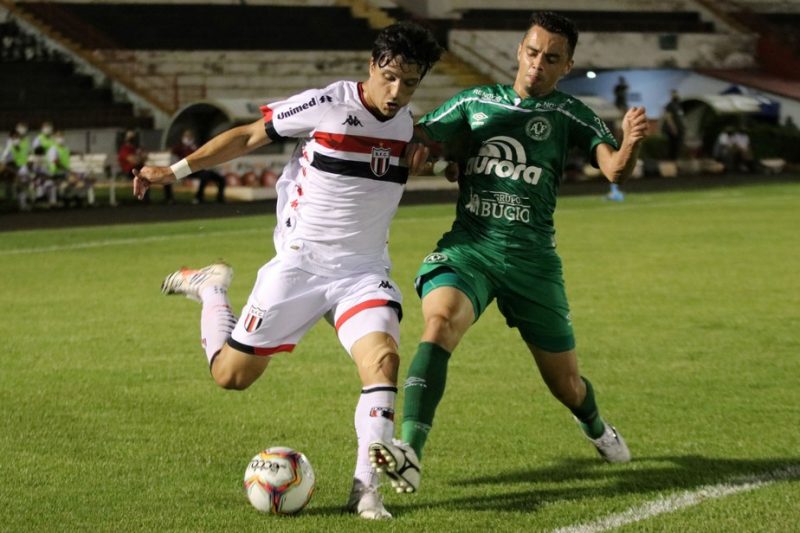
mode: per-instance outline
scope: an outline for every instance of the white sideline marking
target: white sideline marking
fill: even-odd
[[[244,229],[225,231],[200,231],[189,233],[182,233],[166,235],[156,235],[150,236],[101,240],[69,244],[27,248],[18,248],[6,250],[0,250],[0,256],[68,251],[103,247],[164,241],[175,239],[197,237],[201,238],[211,236],[264,232],[269,235],[272,234],[268,231],[265,232],[263,228],[250,228]]]
[[[677,494],[661,497],[641,505],[616,514],[610,515],[592,522],[557,529],[552,533],[592,533],[605,531],[650,518],[660,514],[672,512],[684,508],[696,505],[704,501],[723,497],[742,492],[746,492],[765,487],[779,481],[800,479],[800,465],[793,465],[763,474],[736,478],[724,483],[704,486],[692,491],[685,491]]]
[[[145,243],[166,241],[174,239],[198,237],[203,238],[211,236],[230,235],[253,233],[264,233],[265,237],[271,239],[272,231],[270,226],[222,231],[208,231],[200,230],[190,233],[179,233],[167,235],[154,235],[150,236],[100,240],[60,245],[24,248],[14,248],[6,250],[0,250],[0,256],[42,253],[66,251]],[[413,217],[397,219],[397,222],[404,222],[408,221],[417,222],[422,220],[433,221],[440,219],[453,219],[450,215],[435,217]]]

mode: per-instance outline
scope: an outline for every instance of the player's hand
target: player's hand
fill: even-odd
[[[152,184],[169,184],[176,181],[175,175],[169,167],[161,167],[145,166],[140,170],[134,169],[133,190],[134,196],[139,199],[143,199],[146,192]]]
[[[644,139],[647,135],[649,126],[646,115],[646,111],[644,107],[631,107],[625,114],[622,121],[623,138],[623,142],[632,143],[637,143]]]
[[[454,182],[458,181],[459,173],[459,165],[455,162],[442,160],[437,162],[433,166],[433,174],[437,176],[443,176],[450,182]]]
[[[426,166],[430,151],[428,147],[420,143],[409,143],[406,148],[405,155],[405,160],[408,167],[410,175],[418,175],[422,173],[426,170]]]

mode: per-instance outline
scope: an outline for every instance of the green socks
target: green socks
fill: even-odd
[[[579,421],[581,427],[586,435],[594,440],[598,438],[604,433],[604,422],[599,414],[592,385],[585,377],[581,376],[581,378],[584,382],[586,387],[586,397],[580,406],[571,410]]]
[[[427,342],[421,342],[413,359],[404,386],[404,411],[402,427],[402,440],[410,444],[420,459],[431,427],[436,409],[444,393],[446,382],[447,369],[450,353],[436,344]]]

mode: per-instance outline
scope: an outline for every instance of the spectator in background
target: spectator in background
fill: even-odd
[[[225,178],[218,173],[210,169],[205,170],[200,170],[191,174],[190,177],[199,179],[199,184],[193,203],[203,203],[205,199],[204,195],[205,189],[209,182],[214,182],[217,187],[217,194],[216,199],[218,203],[224,203],[224,198]],[[197,150],[196,138],[194,132],[190,129],[183,130],[181,141],[172,147],[173,164],[174,163],[184,159]]]
[[[54,130],[52,122],[46,121],[42,123],[40,132],[36,136],[33,141],[32,148],[35,149],[40,146],[44,148],[45,152],[50,149],[50,148],[54,142],[53,136]]]
[[[733,168],[734,152],[733,140],[734,128],[731,126],[726,126],[719,134],[715,142],[712,153],[714,159],[723,164],[726,172]]]
[[[751,148],[749,135],[744,127],[735,128],[731,126],[727,126],[720,133],[715,143],[713,151],[713,155],[715,159],[723,164],[726,172],[755,172],[755,164]]]
[[[614,87],[614,105],[623,113],[627,112],[628,108],[628,93],[629,87],[624,77],[620,76],[617,83]]]
[[[118,163],[122,173],[128,178],[132,180],[134,177],[133,171],[141,169],[144,165],[147,158],[146,152],[140,147],[139,138],[136,132],[132,130],[126,130],[123,142],[120,146],[118,153]],[[174,194],[172,184],[164,185],[165,203],[174,204]],[[142,199],[146,203],[150,202],[149,189]]]
[[[57,180],[61,180],[67,178],[70,170],[70,149],[66,146],[63,132],[57,130],[53,136],[53,143],[47,151],[46,156],[50,171],[53,177]]]
[[[27,163],[30,152],[30,140],[27,136],[27,124],[20,122],[10,133],[0,157],[0,179],[3,183],[5,188],[5,196],[8,200],[15,196],[15,185],[17,181],[17,172]]]
[[[627,112],[628,108],[628,93],[629,87],[626,80],[623,76],[619,76],[618,82],[614,87],[614,105],[623,114]],[[613,182],[609,184],[609,191],[606,197],[607,200],[620,202],[624,201],[624,194],[620,189],[618,183]],[[614,127],[619,134],[621,128]]]
[[[29,210],[28,199],[33,203],[39,200],[46,200],[48,207],[55,207],[57,203],[57,187],[53,179],[44,147],[38,145],[33,151],[25,165],[18,171],[18,183],[17,194],[20,210]]]
[[[733,135],[732,142],[734,150],[736,167],[739,171],[746,172],[755,172],[755,162],[752,151],[749,134],[745,127],[739,127]]]
[[[669,143],[669,159],[674,161],[678,159],[684,142],[685,132],[685,123],[684,114],[677,90],[672,90],[670,102],[665,106],[663,116],[662,131],[667,138]]]

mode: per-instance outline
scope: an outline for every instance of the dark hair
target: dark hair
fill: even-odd
[[[562,15],[549,11],[534,12],[530,19],[528,31],[535,26],[539,26],[552,33],[556,33],[562,35],[567,39],[569,48],[569,56],[572,57],[576,48],[579,34],[577,27],[572,20]]]
[[[416,23],[409,21],[404,21],[389,26],[380,31],[375,40],[372,51],[372,59],[377,66],[384,67],[396,58],[401,59],[406,63],[411,63],[419,65],[422,78],[439,59],[442,53],[442,49],[431,32],[426,28]]]

